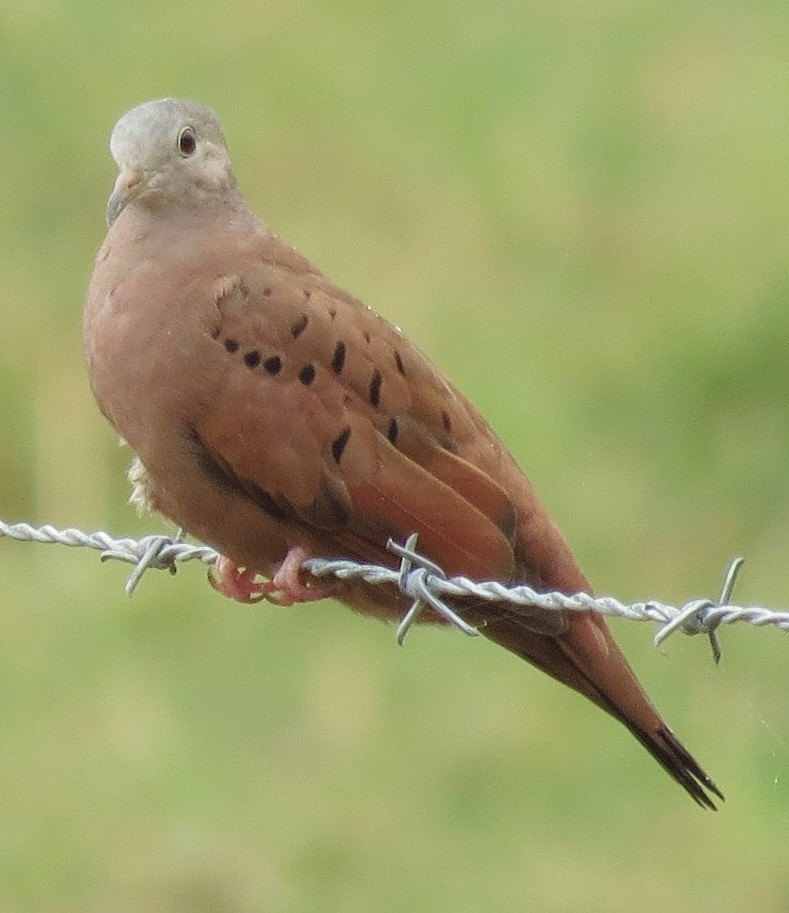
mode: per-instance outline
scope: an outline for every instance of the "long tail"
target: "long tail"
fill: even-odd
[[[572,614],[568,631],[556,636],[534,633],[513,617],[492,620],[480,630],[486,636],[558,680],[580,692],[624,724],[674,780],[678,782],[700,806],[713,810],[717,808],[710,794],[722,800],[724,796],[710,777],[674,735],[652,704],[610,634],[604,620],[594,615]]]

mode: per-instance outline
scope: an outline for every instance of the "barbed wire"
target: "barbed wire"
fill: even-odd
[[[476,582],[462,576],[448,577],[441,568],[417,551],[417,536],[412,534],[403,545],[389,540],[387,548],[401,559],[399,569],[357,563],[352,561],[312,558],[304,561],[303,568],[317,578],[334,576],[341,580],[358,579],[372,585],[396,585],[413,603],[398,625],[396,639],[401,645],[409,629],[425,609],[430,609],[469,636],[476,636],[479,631],[461,617],[457,601],[465,599],[509,604],[515,607],[553,611],[591,611],[602,615],[656,623],[660,626],[653,639],[657,646],[679,629],[687,635],[706,634],[710,639],[714,660],[718,662],[721,654],[717,631],[721,625],[742,622],[757,626],[772,626],[789,632],[789,612],[757,606],[738,606],[729,603],[737,575],[745,559],[737,558],[730,564],[718,599],[696,598],[681,606],[670,605],[653,599],[627,604],[609,596],[571,595],[555,592],[541,592],[523,584],[508,586],[494,581]],[[101,551],[100,560],[118,560],[132,564],[134,568],[125,585],[126,593],[131,597],[146,570],[161,569],[175,575],[178,563],[194,561],[210,567],[221,556],[210,546],[190,544],[181,536],[149,535],[138,538],[117,538],[103,531],[89,533],[73,528],[59,529],[47,524],[37,527],[24,522],[10,524],[0,520],[0,536],[20,541],[89,548]],[[452,600],[456,608],[450,606],[446,600]]]

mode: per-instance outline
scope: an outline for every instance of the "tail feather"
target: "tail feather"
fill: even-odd
[[[722,792],[664,722],[650,701],[601,619],[587,615],[572,615],[568,631],[558,636],[550,636],[534,632],[514,617],[492,620],[481,629],[485,636],[536,666],[559,681],[580,692],[625,725],[672,778],[683,787],[700,806],[716,811],[712,796],[724,800]]]
[[[664,725],[651,733],[641,732],[636,728],[626,723],[635,736],[661,765],[689,794],[700,806],[717,811],[717,806],[708,793],[711,793],[720,800],[725,801],[724,795],[710,777],[676,737],[670,728]]]

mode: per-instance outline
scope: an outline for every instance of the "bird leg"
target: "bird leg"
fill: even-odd
[[[214,567],[209,572],[209,583],[221,594],[237,601],[248,604],[258,602],[265,599],[278,605],[289,606],[297,603],[317,601],[329,595],[332,591],[331,585],[318,587],[305,584],[300,579],[303,561],[311,555],[303,546],[292,546],[271,580],[263,581],[255,581],[256,572],[248,568],[243,568],[231,559],[224,556],[218,558]]]

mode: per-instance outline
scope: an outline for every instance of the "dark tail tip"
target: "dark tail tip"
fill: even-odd
[[[676,737],[668,727],[662,726],[653,733],[635,733],[642,742],[664,768],[689,794],[700,806],[715,811],[717,807],[710,794],[725,802],[725,797],[714,782]]]

